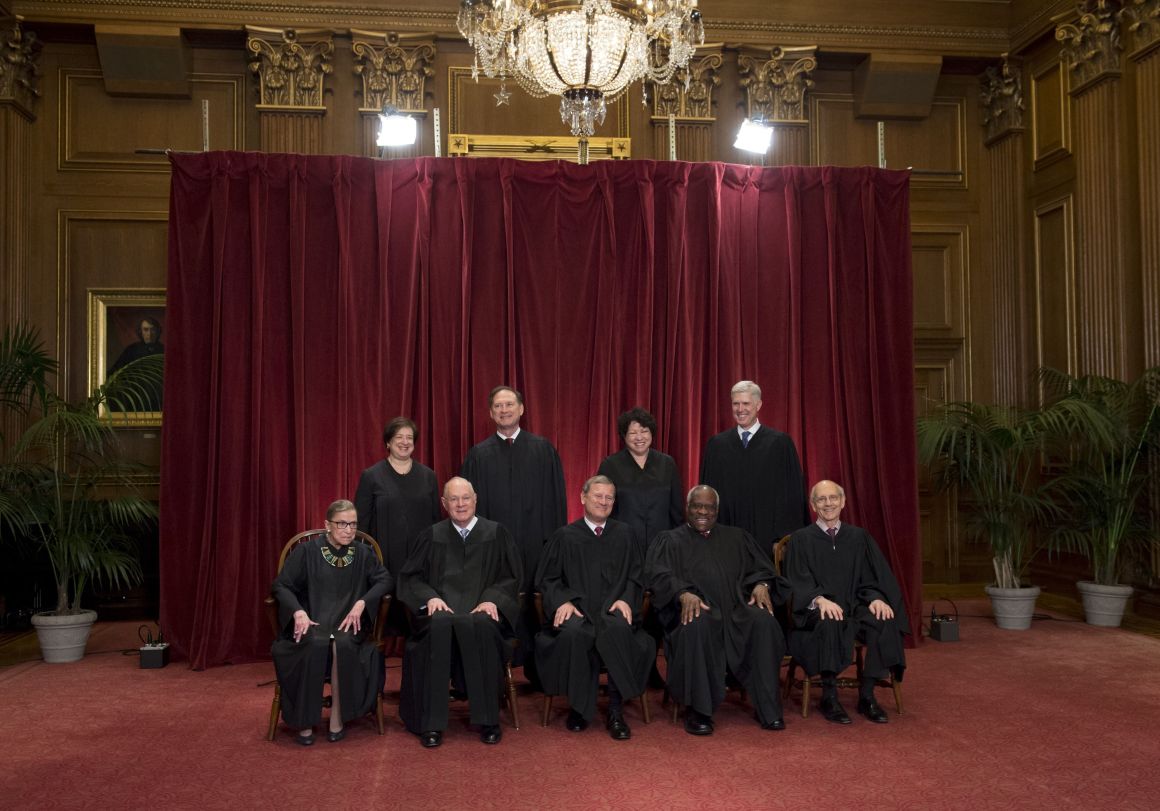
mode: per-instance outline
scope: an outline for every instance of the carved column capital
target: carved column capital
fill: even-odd
[[[355,58],[355,73],[361,76],[363,104],[359,111],[379,113],[388,105],[402,112],[413,113],[425,113],[426,81],[435,75],[432,65],[436,52],[433,36],[400,35],[394,32],[386,33],[352,30],[352,52]]]
[[[1120,76],[1120,55],[1123,49],[1119,29],[1119,19],[1121,12],[1121,0],[1081,0],[1077,6],[1079,18],[1075,23],[1058,22],[1054,37],[1061,43],[1061,52],[1073,74],[1072,94],[1077,94],[1099,79]]]
[[[715,50],[699,50],[687,67],[677,71],[670,82],[663,85],[654,85],[653,104],[653,121],[666,120],[672,114],[678,122],[703,122],[715,120],[714,108],[715,104],[714,90],[721,82],[719,71],[723,64],[723,58],[721,48],[717,45]]]
[[[21,29],[22,17],[0,20],[0,104],[11,104],[29,119],[34,119],[34,104],[41,94],[38,85],[40,73],[37,63],[41,48],[35,33]]]
[[[247,50],[251,53],[250,68],[260,79],[260,96],[259,109],[301,112],[324,112],[323,96],[325,76],[334,71],[330,62],[334,52],[332,32],[325,30],[276,29],[247,26]]]
[[[981,80],[980,96],[983,109],[983,123],[986,133],[986,142],[989,144],[1010,133],[1024,131],[1023,117],[1025,106],[1021,71],[1018,63],[1013,64],[1007,54],[1003,54],[1003,61],[1001,65],[988,67]]]
[[[805,94],[814,83],[810,75],[817,67],[815,46],[785,48],[774,46],[767,56],[741,53],[738,58],[741,85],[747,91],[747,116],[751,118],[759,116],[772,123],[805,123],[808,119],[805,107]]]
[[[1160,44],[1160,0],[1131,0],[1123,6],[1122,17],[1128,21],[1128,29],[1133,33],[1135,53],[1139,54]]]

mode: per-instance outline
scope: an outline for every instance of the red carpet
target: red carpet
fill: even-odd
[[[718,712],[715,736],[695,739],[672,724],[653,693],[653,723],[645,727],[634,704],[627,708],[634,739],[613,743],[599,726],[577,735],[564,731],[565,705],[558,699],[552,727],[539,727],[539,697],[521,696],[522,729],[505,726],[502,744],[486,748],[466,725],[466,706],[456,713],[440,750],[423,750],[395,719],[383,738],[366,722],[352,726],[345,742],[300,748],[285,729],[273,744],[263,740],[272,688],[257,685],[273,677],[269,663],[192,672],[179,663],[160,670],[139,670],[136,659],[114,652],[134,640],[135,624],[98,625],[86,659],[75,665],[22,664],[0,669],[3,732],[0,741],[0,805],[6,809],[89,808],[295,808],[313,804],[336,808],[510,808],[645,808],[846,807],[867,808],[1157,808],[1160,785],[1160,685],[1150,675],[1160,667],[1160,640],[1119,630],[1099,630],[1072,621],[1037,621],[1028,633],[998,631],[988,618],[963,617],[960,643],[929,642],[912,652],[904,689],[905,715],[895,716],[888,691],[879,691],[891,723],[875,726],[857,716],[849,728],[828,724],[815,710],[803,721],[795,694],[786,710],[787,731],[762,732],[735,693]],[[963,603],[965,614],[987,614],[985,602]],[[853,713],[854,691],[843,691],[843,701]],[[397,687],[398,669],[392,667],[389,684]]]

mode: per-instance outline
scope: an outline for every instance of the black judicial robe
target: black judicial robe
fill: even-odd
[[[407,474],[398,474],[385,458],[364,470],[360,476],[354,501],[359,517],[359,529],[378,541],[383,551],[385,564],[390,572],[399,572],[407,559],[415,539],[421,531],[440,520],[440,498],[436,476],[433,470],[415,461]]]
[[[356,541],[351,544],[356,554],[351,564],[340,568],[330,565],[321,554],[327,536],[320,534],[301,543],[291,552],[271,589],[279,604],[279,620],[283,628],[282,634],[272,645],[271,652],[282,693],[281,704],[283,719],[292,728],[304,729],[320,723],[324,680],[328,674],[326,669],[332,633],[335,641],[343,722],[362,716],[373,707],[377,693],[382,689],[385,671],[381,653],[367,641],[381,600],[393,585],[392,578],[368,545]],[[338,627],[358,599],[364,600],[366,608],[359,633],[339,632]],[[293,639],[293,613],[303,609],[318,626],[311,626],[298,644]],[[331,546],[337,557],[347,550]]]
[[[891,669],[900,680],[905,663],[902,635],[909,632],[909,623],[900,588],[885,557],[870,534],[860,527],[842,522],[834,541],[815,523],[794,532],[787,547],[784,571],[792,590],[792,610],[795,629],[790,634],[790,651],[812,676],[824,671],[841,672],[852,662],[855,637],[862,637],[867,646],[864,674],[882,679]],[[819,622],[819,612],[808,607],[817,596],[824,596],[843,608],[845,620]],[[881,599],[893,608],[895,618],[884,622],[876,620],[867,607],[874,599]]]
[[[567,695],[571,708],[589,721],[595,713],[600,666],[603,662],[613,683],[627,700],[643,693],[655,654],[655,642],[639,626],[642,595],[642,563],[634,533],[627,524],[610,519],[598,538],[582,518],[556,531],[546,547],[535,578],[536,588],[543,596],[545,627],[535,638],[538,670],[546,695]],[[571,618],[558,629],[551,627],[556,610],[569,600],[584,616]],[[609,614],[609,608],[619,599],[630,605],[634,622],[630,625],[619,613]]]
[[[400,715],[411,732],[441,731],[447,727],[449,683],[462,681],[470,702],[471,722],[482,725],[499,724],[499,697],[503,686],[505,641],[518,614],[518,587],[523,575],[519,553],[506,527],[481,517],[465,541],[448,518],[419,533],[412,554],[399,574],[398,597],[412,611],[412,636],[408,639],[403,663]],[[495,603],[502,622],[496,622],[483,613],[470,613],[478,604],[489,601]],[[428,617],[425,605],[431,597],[441,597],[454,613],[439,611]]]
[[[741,528],[755,537],[768,554],[772,554],[773,544],[782,537],[806,525],[809,521],[803,473],[794,441],[786,434],[762,425],[750,439],[748,447],[744,447],[735,427],[711,437],[707,444],[701,465],[700,482],[716,489],[721,497],[718,520],[724,524]]]
[[[642,557],[648,545],[661,532],[679,526],[683,520],[685,494],[675,460],[670,456],[650,448],[643,468],[638,465],[630,452],[626,448],[605,458],[599,466],[598,474],[607,476],[616,485],[616,495],[612,517],[628,524],[635,529],[642,545]]]
[[[779,671],[786,644],[777,619],[764,609],[748,605],[754,586],[763,582],[769,585],[771,600],[776,604],[784,602],[788,593],[787,583],[773,572],[771,559],[754,538],[742,529],[717,524],[706,539],[687,524],[659,535],[649,550],[646,566],[646,582],[654,594],[654,603],[666,632],[667,683],[675,700],[709,716],[725,697],[727,669],[748,691],[763,724],[781,718]],[[710,607],[688,625],[681,625],[680,593],[696,594]]]
[[[547,439],[522,429],[511,446],[495,433],[469,450],[462,465],[461,476],[471,482],[478,496],[477,513],[506,527],[513,537],[522,555],[524,579],[519,585],[522,591],[529,591],[544,544],[554,531],[567,522],[562,466],[556,450]]]

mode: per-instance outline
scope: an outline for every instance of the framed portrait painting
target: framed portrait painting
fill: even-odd
[[[135,289],[121,288],[88,289],[89,392],[103,385],[113,373],[135,360],[151,355],[163,355],[166,323],[166,301],[164,289],[150,288]],[[162,390],[160,385],[150,385],[143,390],[137,410],[121,410],[115,405],[102,404],[101,415],[127,427],[151,427],[160,425],[162,412]]]

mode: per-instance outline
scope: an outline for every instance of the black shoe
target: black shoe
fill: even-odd
[[[344,739],[346,735],[346,731],[345,727],[337,731],[329,731],[326,739],[330,742],[338,742]]]
[[[838,724],[847,725],[852,723],[850,718],[836,697],[824,697],[820,703],[820,710],[827,721]]]
[[[574,710],[570,710],[566,722],[566,728],[572,732],[579,732],[583,731],[589,726],[589,722]]]
[[[770,722],[762,722],[759,717],[757,719],[763,730],[783,731],[786,727],[783,718],[778,718]]]
[[[707,716],[692,710],[687,710],[684,723],[685,731],[692,735],[703,736],[710,735],[714,732],[711,716]]]
[[[486,725],[481,727],[480,740],[486,744],[498,744],[502,737],[502,731],[500,725]]]
[[[617,740],[628,740],[631,736],[631,731],[620,712],[610,712],[607,719],[606,727],[612,739]]]
[[[310,733],[312,734],[305,736],[298,734],[294,736],[297,743],[303,746],[313,746],[315,739],[313,732]]]
[[[865,717],[872,722],[880,724],[888,723],[888,717],[886,713],[873,698],[868,699],[860,698],[857,705],[857,712]]]
[[[428,731],[420,734],[420,743],[425,748],[434,748],[440,746],[442,741],[442,735],[440,731]]]

